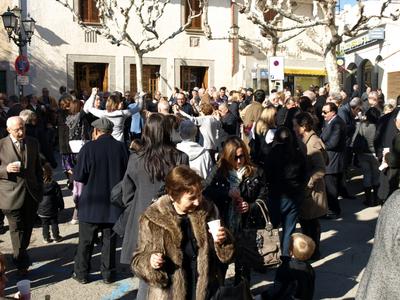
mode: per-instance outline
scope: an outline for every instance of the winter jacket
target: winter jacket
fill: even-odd
[[[42,201],[39,203],[38,212],[39,217],[50,217],[57,216],[59,210],[64,209],[64,203],[62,193],[60,187],[57,182],[53,181],[49,183],[44,183],[44,192]]]
[[[307,172],[309,180],[306,189],[305,198],[299,209],[301,218],[306,220],[320,217],[326,214],[327,210],[327,197],[324,178],[325,172],[325,166],[327,159],[327,154],[325,150],[325,146],[321,140],[313,130],[305,134],[302,140],[306,145],[307,149],[307,155],[306,160]]]
[[[200,176],[205,179],[211,171],[213,166],[213,162],[210,153],[203,147],[199,144],[195,142],[187,140],[177,144],[177,149],[187,154],[189,158],[189,165],[192,170],[198,171]]]

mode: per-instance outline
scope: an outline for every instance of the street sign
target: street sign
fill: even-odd
[[[29,76],[19,75],[17,75],[17,85],[29,85]]]
[[[384,28],[374,28],[370,30],[369,29],[368,36],[370,40],[384,40],[385,38],[385,32]]]
[[[284,80],[284,57],[280,57],[274,56],[269,58],[269,79],[272,80]]]
[[[15,63],[15,71],[16,71],[18,75],[25,75],[29,70],[30,65],[27,57],[23,55],[20,55],[16,58]]]

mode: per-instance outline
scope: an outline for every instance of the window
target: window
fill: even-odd
[[[185,2],[185,18],[184,23],[186,23],[190,14],[195,15],[199,14],[201,10],[200,9],[200,1],[198,0],[184,0]],[[201,15],[197,17],[192,19],[191,24],[188,29],[195,30],[201,30],[202,28]]]
[[[79,12],[83,22],[88,23],[100,23],[98,10],[96,6],[96,0],[80,0],[79,7]]]
[[[266,22],[270,22],[274,19],[277,14],[276,10],[270,9],[265,12],[264,13],[264,21]]]
[[[207,67],[185,66],[181,66],[181,86],[184,90],[189,91],[193,89],[195,87],[207,88],[208,86],[208,69]]]

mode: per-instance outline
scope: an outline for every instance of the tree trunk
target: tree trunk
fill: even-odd
[[[328,80],[330,88],[330,92],[340,92],[339,74],[338,71],[337,62],[336,51],[335,47],[330,47],[330,49],[325,51],[325,58],[324,56],[325,65],[328,77]]]
[[[143,91],[143,81],[142,83],[143,77],[143,54],[139,51],[135,51],[135,55],[136,73],[136,84],[137,92],[139,93]]]

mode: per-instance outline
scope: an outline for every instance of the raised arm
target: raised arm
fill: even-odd
[[[130,116],[136,113],[141,111],[143,109],[144,97],[145,93],[143,92],[141,92],[137,100],[138,101],[137,103],[133,103],[129,105],[128,104],[128,109],[123,111],[123,113],[128,115]]]
[[[106,111],[94,108],[93,106],[98,89],[94,87],[93,89],[92,87],[92,92],[89,98],[85,103],[83,109],[85,113],[90,113],[99,118],[103,117],[105,115]]]

